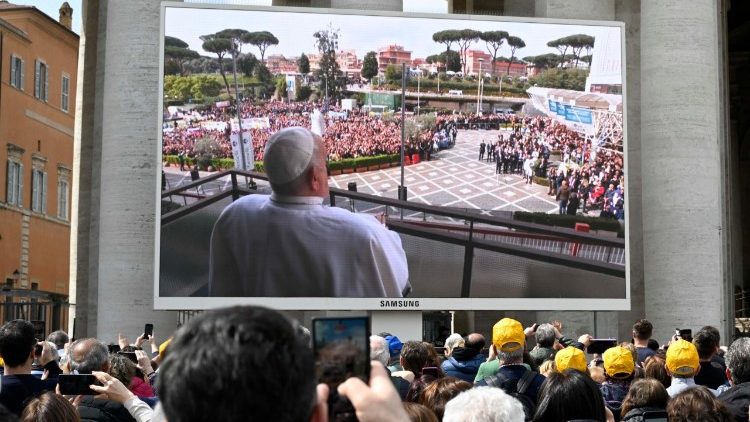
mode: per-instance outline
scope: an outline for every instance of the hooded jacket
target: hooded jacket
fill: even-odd
[[[447,376],[455,377],[468,382],[473,383],[479,367],[485,360],[485,356],[481,354],[475,349],[458,347],[453,349],[451,356],[446,359],[441,365],[443,370]]]

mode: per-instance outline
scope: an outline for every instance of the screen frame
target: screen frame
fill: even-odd
[[[161,246],[161,171],[156,171],[154,184],[156,210],[154,261],[154,310],[204,310],[237,305],[260,305],[282,310],[355,310],[383,311],[428,310],[471,310],[564,311],[630,311],[631,305],[630,216],[630,201],[627,197],[624,205],[625,221],[625,298],[461,298],[457,297],[425,298],[418,297],[396,298],[291,297],[168,297],[159,295]],[[628,139],[626,54],[627,50],[625,23],[618,21],[563,19],[478,15],[418,13],[298,7],[188,3],[168,1],[162,1],[160,8],[159,49],[159,79],[156,146],[157,162],[162,164],[162,142],[164,71],[164,41],[167,9],[172,8],[275,12],[365,16],[421,18],[450,20],[479,21],[618,27],[621,39],[621,71],[623,127],[623,155],[626,186],[630,186],[632,167],[628,158],[627,139]]]

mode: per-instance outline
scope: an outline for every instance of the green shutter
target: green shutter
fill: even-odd
[[[34,95],[36,98],[40,98],[40,62],[37,60],[35,60],[35,86]]]
[[[13,55],[11,55],[10,66],[10,84],[15,87],[18,88],[16,85],[16,57]]]
[[[42,188],[41,193],[41,207],[40,212],[44,214],[47,214],[47,173],[45,172],[44,171],[41,175]]]

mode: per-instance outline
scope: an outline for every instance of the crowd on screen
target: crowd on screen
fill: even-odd
[[[329,155],[329,160],[336,160],[384,154],[396,154],[400,152],[401,138],[401,130],[398,117],[388,118],[357,111],[343,111],[336,107],[330,107],[334,114],[325,117],[326,130],[323,136]],[[227,108],[221,109],[211,107],[198,113],[202,118],[189,120],[186,125],[169,125],[163,133],[163,155],[176,155],[182,153],[189,157],[196,155],[195,142],[199,139],[208,137],[216,141],[220,148],[214,154],[219,157],[228,158],[232,156],[229,136],[231,129],[223,130],[213,130],[202,127],[200,123],[204,121],[219,122],[228,122],[234,114],[234,110]],[[318,105],[311,103],[270,101],[259,105],[246,103],[242,105],[241,118],[268,118],[269,128],[250,128],[256,161],[262,161],[264,148],[270,136],[280,129],[293,126],[311,127],[310,115]],[[410,139],[408,147],[412,153],[424,148],[432,138],[431,131],[426,131],[414,139]]]
[[[621,150],[599,149],[595,154],[591,139],[550,117],[528,117],[506,116],[508,130],[502,131],[495,140],[487,136],[480,146],[479,159],[496,163],[496,174],[521,174],[530,185],[535,177],[546,178],[549,188],[547,194],[555,197],[559,204],[559,213],[576,215],[580,209],[584,213],[593,208],[601,209],[601,216],[624,219],[624,203],[625,195],[623,155]],[[479,125],[493,121],[491,117],[478,116],[467,120],[467,125]],[[552,151],[559,152],[559,160],[551,161]],[[605,140],[622,146],[622,140]]]
[[[682,331],[660,344],[652,337],[653,325],[643,318],[633,324],[632,337],[604,345],[587,334],[570,337],[560,321],[524,326],[519,321],[505,317],[487,329],[488,337],[480,333],[452,333],[433,342],[402,339],[386,331],[369,337],[372,366],[369,385],[355,377],[337,386],[316,383],[310,331],[274,310],[249,306],[209,311],[195,317],[161,345],[153,336],[140,335],[133,343],[121,336],[111,344],[92,338],[72,340],[61,330],[40,341],[34,337],[34,325],[24,320],[9,321],[0,328],[0,353],[4,370],[0,392],[0,421],[223,421],[270,420],[289,421],[328,420],[329,413],[337,414],[335,420],[384,421],[630,421],[666,420],[674,421],[747,421],[750,402],[750,338],[740,337],[724,347],[718,329],[707,325],[694,333]],[[62,378],[69,374],[93,374],[97,382],[87,394],[72,396],[61,395]],[[341,359],[338,370],[344,375],[351,367],[352,356]],[[336,393],[349,399],[351,408],[327,399]]]

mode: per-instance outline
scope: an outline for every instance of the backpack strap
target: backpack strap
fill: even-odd
[[[497,373],[491,376],[484,379],[487,386],[501,388],[503,384],[509,380],[509,378],[501,372],[497,372]]]
[[[535,378],[536,372],[530,370],[526,370],[524,374],[520,379],[517,384],[517,388],[516,389],[519,394],[524,394],[531,384],[534,378]]]

